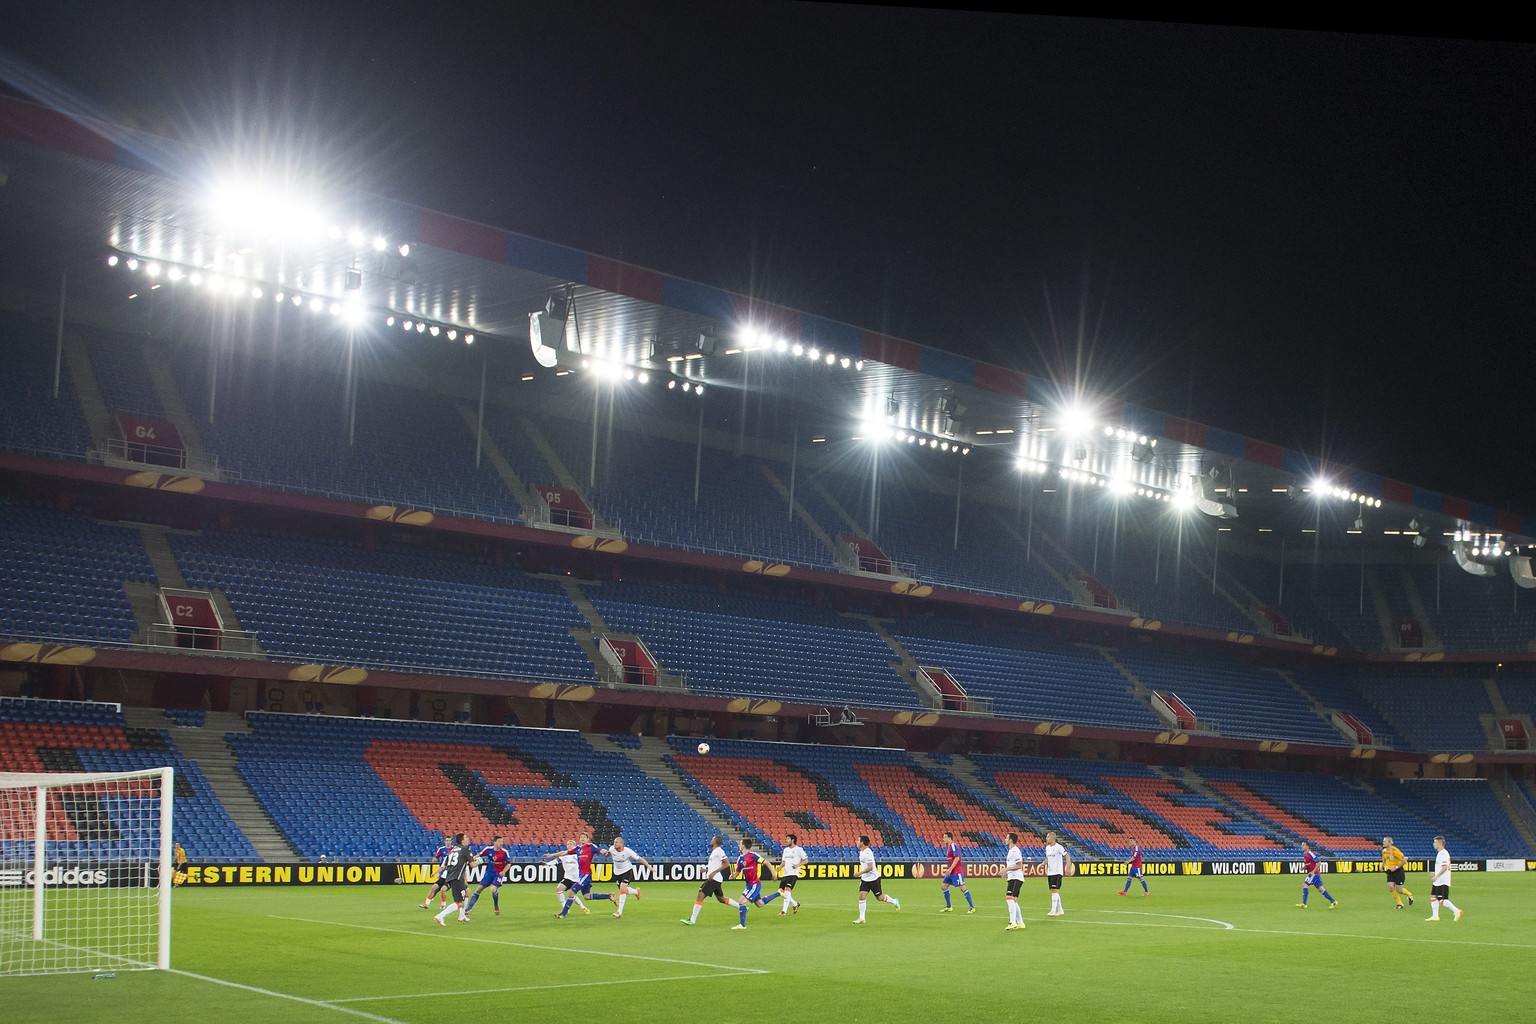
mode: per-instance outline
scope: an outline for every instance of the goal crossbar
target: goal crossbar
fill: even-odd
[[[133,969],[170,969],[175,769],[166,767],[139,771],[31,773],[0,772],[0,976]]]

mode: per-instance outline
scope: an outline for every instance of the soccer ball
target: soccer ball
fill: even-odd
[[[697,752],[702,755],[707,755],[710,751],[710,745],[706,742],[702,742],[697,745]]]

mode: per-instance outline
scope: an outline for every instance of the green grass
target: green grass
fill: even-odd
[[[120,972],[110,981],[75,975],[0,980],[4,1019],[13,1024],[75,1020],[134,1024],[394,1021],[418,1024],[513,1013],[512,1019],[616,1019],[631,1024],[653,1021],[812,1022],[997,1021],[1286,1022],[1313,1020],[1403,1021],[1425,1014],[1448,1020],[1523,1019],[1528,1011],[1529,964],[1536,961],[1536,879],[1528,875],[1461,875],[1453,895],[1467,913],[1461,922],[1428,923],[1427,876],[1410,877],[1419,904],[1395,911],[1379,876],[1334,876],[1328,884],[1342,905],[1298,910],[1299,878],[1155,878],[1151,898],[1117,898],[1118,879],[1081,877],[1067,880],[1064,919],[1048,919],[1044,882],[1028,880],[1023,899],[1028,930],[1006,934],[1001,881],[976,883],[977,914],[938,914],[942,901],[934,882],[888,882],[904,910],[871,904],[868,925],[854,927],[856,885],[845,881],[805,882],[799,889],[805,908],[794,918],[756,909],[745,932],[733,932],[734,912],[711,901],[693,929],[677,923],[691,908],[692,886],[651,884],[618,922],[600,902],[591,914],[556,922],[550,888],[509,885],[499,918],[484,897],[472,923],[439,928],[418,907],[419,887],[179,890],[175,898],[173,972]]]

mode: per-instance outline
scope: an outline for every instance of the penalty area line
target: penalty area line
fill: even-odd
[[[329,1003],[339,1004],[425,998],[443,998],[478,995],[607,986],[627,985],[702,979],[715,979],[736,976],[749,976],[760,972],[742,970],[649,978],[619,979],[573,983],[565,983],[424,993],[412,993],[393,995],[376,995],[335,999]]]
[[[770,974],[770,970],[731,965],[585,948],[564,947],[457,934],[443,936],[437,933],[420,930],[367,925],[352,923],[276,915],[268,915],[269,918],[325,926],[431,938],[445,937],[457,941],[473,942],[547,951],[681,965],[742,974]]]
[[[383,1024],[406,1024],[396,1019],[325,1001],[290,994],[173,968],[166,972],[200,981],[236,989],[272,998],[290,1001],[330,1010]]]

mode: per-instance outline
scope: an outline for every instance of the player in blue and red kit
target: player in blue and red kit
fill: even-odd
[[[424,902],[420,905],[420,909],[430,909],[430,902],[433,897],[442,894],[441,907],[447,907],[447,901],[446,894],[450,887],[440,879],[442,870],[453,848],[453,834],[444,833],[444,842],[433,852],[433,861],[438,867],[438,877],[434,881]]]
[[[1132,848],[1132,853],[1124,886],[1117,895],[1126,896],[1133,881],[1139,881],[1143,889],[1143,896],[1149,896],[1148,886],[1144,876],[1143,856],[1137,840],[1131,836]]]
[[[1321,875],[1322,862],[1315,852],[1311,848],[1309,843],[1303,842],[1302,847],[1304,855],[1304,867],[1305,879],[1302,892],[1302,902],[1295,906],[1305,909],[1310,887],[1315,887],[1329,902],[1330,909],[1334,908],[1339,904],[1323,885]]]
[[[741,852],[735,863],[735,874],[743,879],[744,887],[738,908],[739,914],[739,923],[733,930],[745,928],[748,905],[764,907],[773,900],[779,898],[780,893],[775,893],[764,899],[761,886],[762,872],[766,865],[762,858],[752,849],[753,841],[749,838],[743,838],[740,843]]]
[[[591,843],[589,833],[583,832],[578,835],[578,842],[569,849],[545,854],[543,859],[550,859],[574,854],[578,863],[578,879],[568,892],[584,895],[590,900],[612,900],[612,894],[592,894],[592,864],[599,851],[597,847]],[[568,894],[560,912],[554,916],[564,919],[575,902],[574,897]]]
[[[499,917],[499,890],[510,862],[509,851],[505,848],[503,836],[496,836],[492,844],[483,848],[477,855],[486,868],[480,885],[470,897],[465,912],[466,918],[473,909],[480,895],[488,888],[492,888],[494,914]]]
[[[952,912],[952,907],[950,891],[952,887],[960,887],[968,905],[968,913],[975,913],[974,902],[965,882],[965,870],[960,851],[951,832],[946,831],[942,834],[945,841],[946,874],[940,883],[946,907],[940,913]]]

